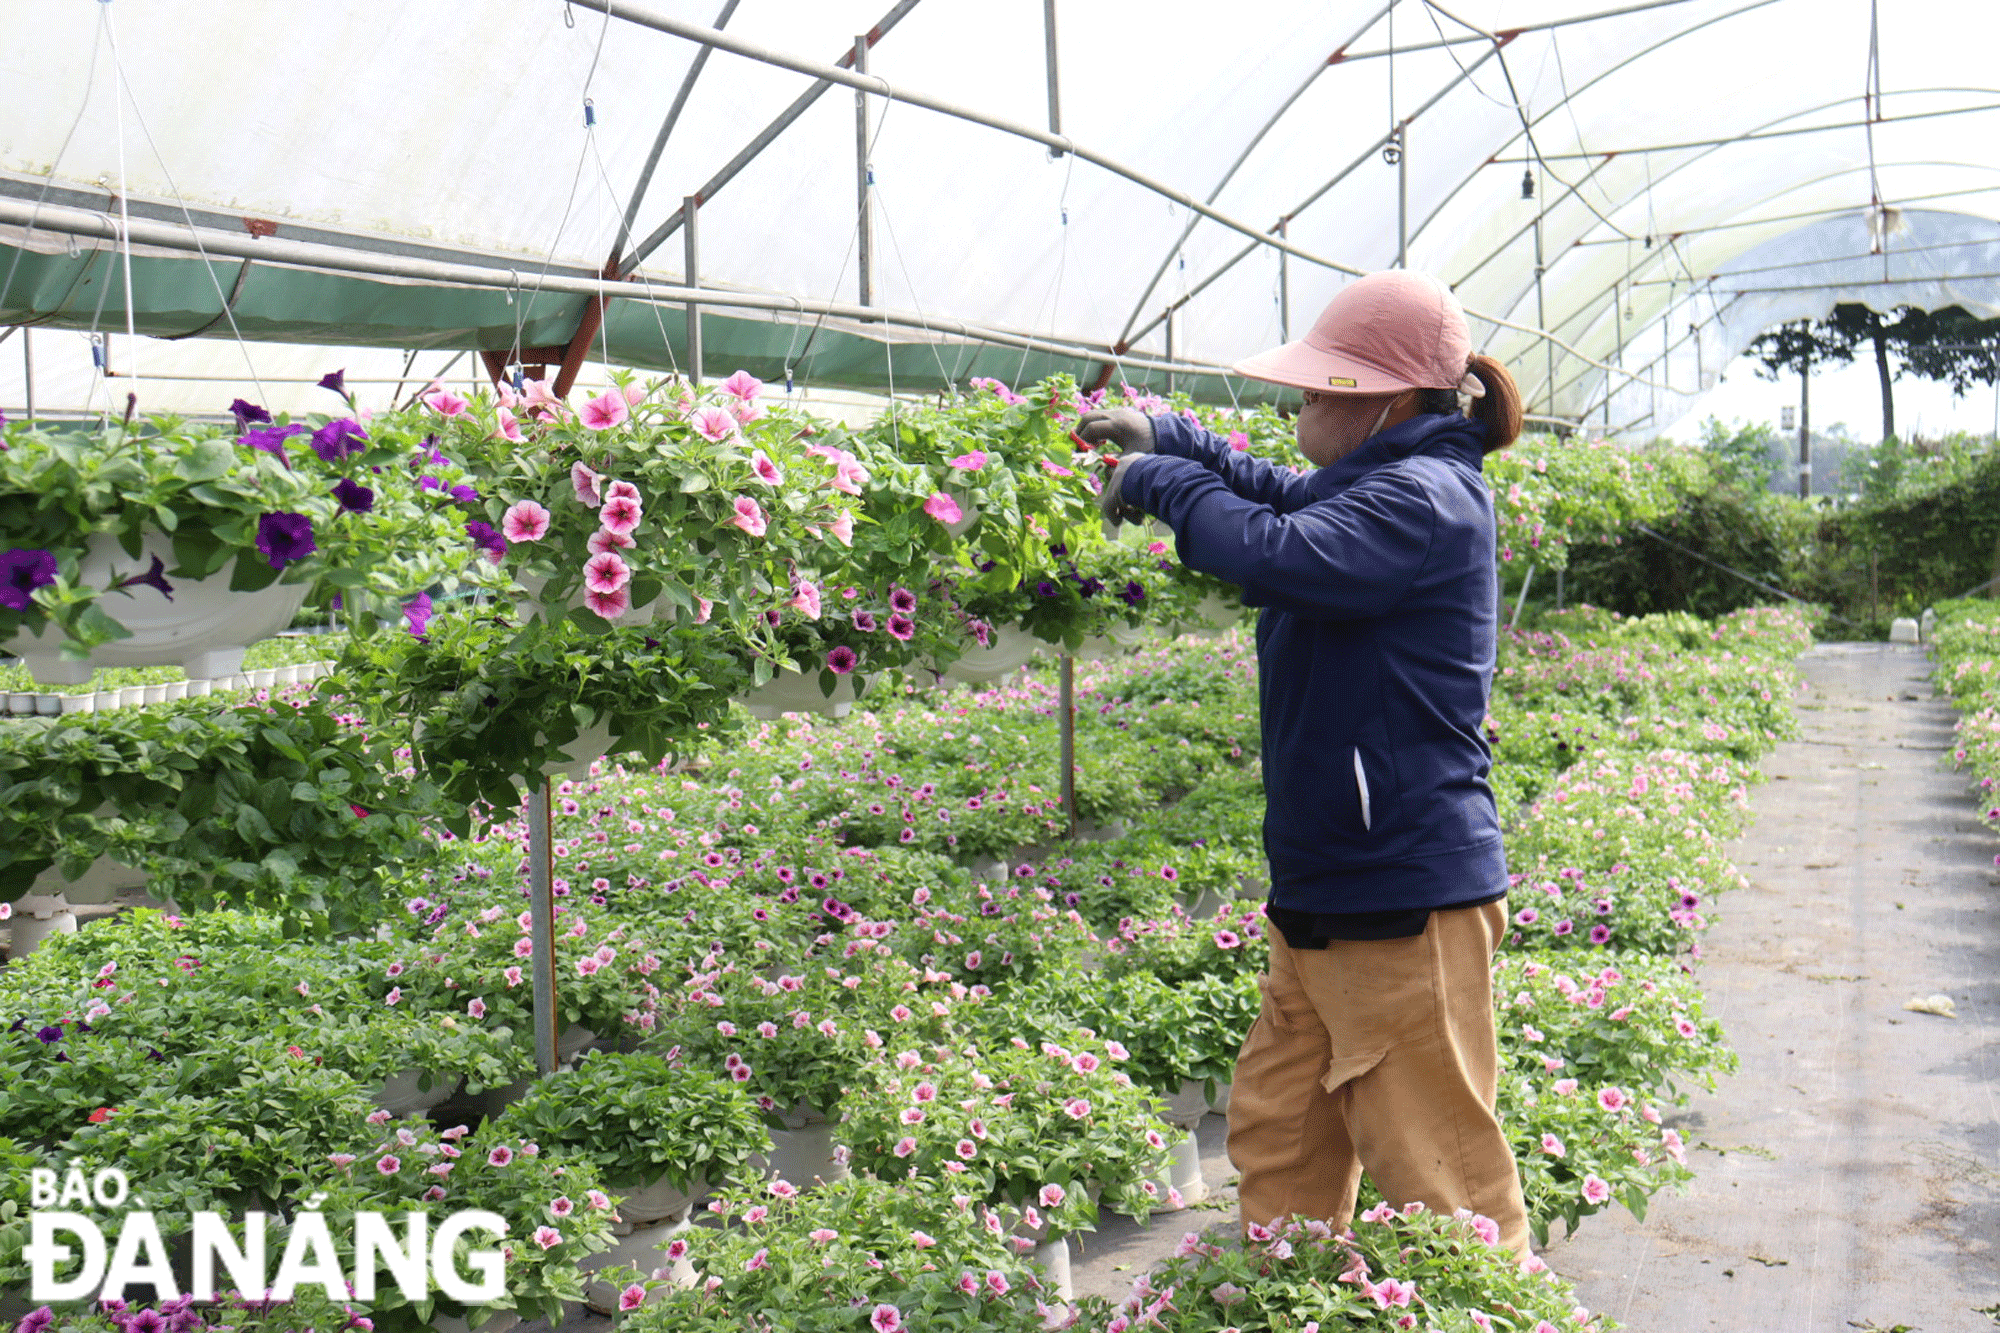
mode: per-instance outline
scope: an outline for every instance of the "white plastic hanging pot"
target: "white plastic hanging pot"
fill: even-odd
[[[1032,635],[1016,628],[996,627],[990,633],[987,647],[972,646],[945,671],[945,681],[952,682],[982,684],[996,680],[1024,665],[1034,654],[1041,642]]]
[[[230,590],[231,565],[221,570],[202,579],[171,579],[172,599],[143,584],[103,596],[99,605],[131,632],[129,637],[95,647],[86,662],[61,659],[62,631],[51,624],[37,634],[16,634],[3,648],[17,657],[39,683],[84,683],[97,668],[180,665],[191,679],[227,676],[240,671],[245,647],[289,625],[305,598],[308,585],[275,583],[254,592]],[[114,536],[103,532],[92,536],[78,573],[83,586],[106,588],[119,577],[145,572],[156,555],[169,570],[175,563],[170,537],[147,529],[137,558],[127,555]]]
[[[40,873],[30,888],[30,893],[60,895],[73,905],[102,905],[110,902],[121,893],[141,889],[148,881],[147,874],[124,865],[105,855],[97,859],[78,879],[65,881],[56,867],[52,866]]]
[[[1209,638],[1218,637],[1241,620],[1247,612],[1240,604],[1230,602],[1217,593],[1208,593],[1196,609],[1194,622],[1179,627],[1181,632]]]
[[[1101,661],[1121,656],[1135,649],[1144,641],[1145,631],[1141,628],[1118,625],[1110,628],[1106,634],[1086,637],[1072,656],[1078,661]]]
[[[848,715],[857,699],[854,675],[839,676],[831,697],[822,692],[817,672],[806,674],[785,668],[763,686],[754,688],[737,699],[754,717],[771,721],[785,713],[813,713],[838,718]],[[878,678],[874,674],[858,678],[871,683]]]
[[[617,1211],[625,1222],[638,1226],[676,1219],[686,1214],[695,1199],[706,1191],[706,1183],[700,1180],[692,1181],[688,1190],[681,1190],[663,1176],[640,1188],[622,1191],[613,1188],[612,1193],[623,1193]]]
[[[422,1088],[426,1071],[414,1067],[390,1076],[376,1093],[374,1099],[377,1107],[398,1118],[431,1109],[445,1102],[458,1087],[458,1078],[432,1073],[428,1090]]]

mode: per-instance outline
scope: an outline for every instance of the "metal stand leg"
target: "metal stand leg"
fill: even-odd
[[[559,1021],[556,990],[551,826],[552,807],[551,790],[546,780],[527,794],[529,837],[530,903],[533,976],[534,1027],[537,1071],[544,1076],[555,1071],[557,1064],[557,1036]]]
[[[1060,659],[1059,678],[1059,722],[1061,777],[1061,795],[1067,823],[1066,837],[1073,841],[1077,835],[1075,740],[1074,658],[1065,652]]]

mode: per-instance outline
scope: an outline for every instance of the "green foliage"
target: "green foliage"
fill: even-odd
[[[102,856],[147,873],[152,894],[188,907],[239,906],[281,911],[302,926],[312,922],[345,933],[371,917],[380,866],[429,859],[425,823],[443,812],[437,788],[402,776],[393,730],[363,732],[319,700],[235,703],[212,697],[152,707],[11,722],[0,750],[0,819],[11,831],[0,847],[0,901],[16,899],[49,867],[74,880]]]

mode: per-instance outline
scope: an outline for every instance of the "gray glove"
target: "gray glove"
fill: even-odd
[[[1145,516],[1144,511],[1122,499],[1121,485],[1128,468],[1117,459],[1107,457],[1099,497],[1101,512],[1105,523],[1115,526],[1122,522],[1142,520]]]
[[[1151,418],[1133,408],[1088,411],[1080,417],[1076,429],[1077,438],[1106,452],[1114,449],[1118,454],[1149,453],[1154,450],[1154,432]]]

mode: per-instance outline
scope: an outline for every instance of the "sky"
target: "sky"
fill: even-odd
[[[1727,367],[1721,382],[1668,433],[1675,439],[1692,442],[1699,438],[1701,425],[1709,416],[1731,421],[1778,423],[1781,407],[1799,402],[1799,379],[1790,374],[1775,382],[1759,378],[1753,373],[1754,359],[1741,356]],[[1907,377],[1894,382],[1897,433],[1905,438],[1918,434],[1934,437],[1956,431],[1988,435],[1995,429],[1995,391],[1979,385],[1964,399],[1954,399],[1950,386]],[[1872,441],[1879,436],[1881,416],[1878,378],[1871,358],[1828,372],[1815,373],[1811,388],[1811,420],[1816,433],[1843,422],[1856,439]]]

